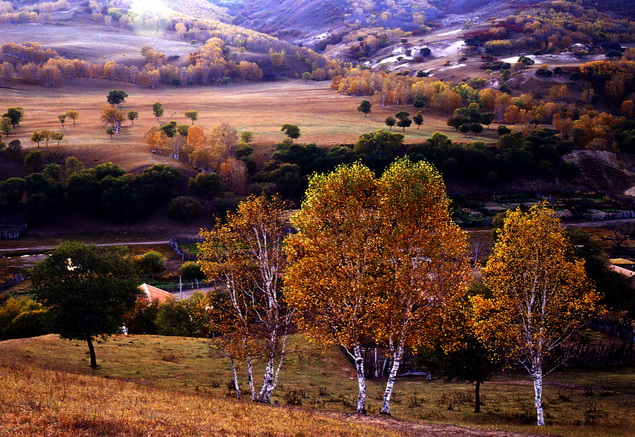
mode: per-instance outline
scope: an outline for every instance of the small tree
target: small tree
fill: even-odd
[[[397,126],[402,127],[404,132],[406,127],[410,127],[413,121],[409,118],[410,114],[410,113],[406,111],[401,111],[397,113],[396,112],[395,116],[398,121],[397,122]]]
[[[31,141],[36,142],[38,149],[40,146],[40,142],[44,140],[45,138],[43,132],[44,131],[34,131],[31,137]]]
[[[72,120],[73,120],[73,124],[76,124],[76,120],[78,119],[80,114],[79,111],[73,110],[68,110],[65,115]]]
[[[358,111],[364,113],[365,117],[367,117],[367,114],[371,113],[372,104],[371,102],[367,100],[363,100],[357,108]]]
[[[392,116],[388,116],[385,120],[385,124],[388,126],[390,131],[391,131],[393,126],[395,126],[396,122],[396,119]]]
[[[64,138],[64,133],[58,132],[52,132],[50,136],[50,139],[56,141],[58,146],[60,145],[60,141]]]
[[[13,129],[13,126],[10,118],[6,117],[2,117],[0,120],[0,131],[5,134],[8,138],[10,134]]]
[[[492,291],[491,299],[478,294],[472,300],[474,308],[475,332],[484,345],[495,351],[505,351],[507,355],[527,370],[533,380],[538,427],[544,425],[542,401],[543,376],[561,363],[564,357],[557,349],[568,341],[575,331],[582,327],[598,309],[599,295],[593,290],[588,282],[584,267],[584,261],[573,258],[571,249],[558,219],[545,202],[532,207],[526,214],[517,209],[507,213],[502,229],[498,231],[496,244],[484,270],[485,283]],[[549,362],[551,367],[545,369]]]
[[[313,76],[311,72],[306,72],[302,73],[302,80],[305,80],[306,83],[308,83],[308,81],[313,80]]]
[[[159,252],[155,251],[149,251],[142,255],[138,260],[138,265],[142,272],[155,274],[162,272],[166,267],[166,257]]]
[[[108,126],[105,131],[106,134],[110,135],[111,140],[112,140],[114,135],[115,131],[112,126]]]
[[[420,110],[413,118],[413,122],[417,125],[417,128],[418,130],[423,123],[424,121],[424,119]]]
[[[300,129],[297,125],[288,124],[284,124],[281,129],[290,139],[296,139],[300,137],[301,136]]]
[[[37,264],[30,272],[34,296],[48,308],[51,315],[54,330],[63,338],[71,340],[83,340],[87,342],[90,355],[90,367],[97,368],[93,340],[98,337],[104,338],[120,331],[124,314],[133,307],[139,293],[136,270],[132,261],[123,248],[102,248],[77,242],[64,242],[51,252],[47,258]]]
[[[197,119],[198,121],[198,111],[186,111],[185,113],[185,117],[191,120],[191,124],[194,125],[194,123]]]
[[[128,95],[127,93],[123,91],[118,89],[113,89],[115,90],[110,90],[107,96],[107,102],[112,105],[119,105],[124,102]]]
[[[134,120],[138,119],[139,115],[137,111],[128,111],[127,114],[127,118],[134,126]]]
[[[8,144],[8,149],[10,153],[11,153],[14,160],[18,157],[22,148],[21,144],[21,140],[16,139],[11,141]]]
[[[162,104],[158,102],[154,102],[152,106],[153,114],[157,119],[157,121],[159,121],[161,116],[163,116],[164,112],[164,109]]]
[[[480,133],[483,131],[483,126],[479,123],[471,123],[470,126],[470,131],[474,133],[475,135],[475,137]]]
[[[24,116],[24,112],[23,108],[19,107],[12,107],[8,109],[6,113],[1,116],[4,117],[8,117],[11,121],[12,127],[15,128],[21,124],[19,123],[23,120]]]
[[[40,172],[44,169],[45,163],[44,156],[42,151],[38,150],[39,151],[32,151],[27,154],[24,159],[24,163],[27,168],[32,172]]]
[[[171,200],[168,207],[168,214],[174,219],[183,222],[187,222],[195,218],[200,214],[201,208],[200,202],[195,198],[184,196],[180,196]]]
[[[470,123],[464,123],[459,127],[459,131],[465,134],[465,137],[467,137],[467,133],[470,132]]]
[[[67,116],[65,115],[67,114],[60,114],[62,115],[58,115],[58,119],[62,126],[63,129],[64,125]]]

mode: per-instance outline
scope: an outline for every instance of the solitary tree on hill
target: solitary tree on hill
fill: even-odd
[[[191,124],[194,125],[194,123],[197,119],[198,121],[198,111],[193,111],[186,111],[185,113],[185,117],[191,120]]]
[[[365,117],[366,117],[368,113],[371,113],[372,104],[371,102],[367,100],[363,100],[360,104],[357,109],[360,112],[364,113]]]
[[[284,124],[281,129],[290,139],[296,139],[300,137],[301,136],[300,129],[297,125],[288,124]]]
[[[77,242],[64,242],[51,252],[47,258],[37,264],[30,272],[35,297],[49,308],[54,329],[62,338],[73,340],[82,340],[87,342],[90,355],[90,366],[97,369],[97,364],[93,342],[97,338],[104,338],[120,331],[124,314],[133,307],[139,293],[136,271],[133,261],[123,248],[102,248]]]
[[[107,102],[112,105],[118,105],[124,102],[128,95],[126,92],[118,89],[110,90],[107,96]]]
[[[134,120],[137,119],[138,119],[139,115],[137,111],[128,111],[127,115],[127,119],[134,125]]]
[[[164,112],[164,109],[162,104],[158,102],[154,102],[156,103],[153,103],[152,108],[154,116],[158,119],[156,120],[159,121],[161,116],[163,116]]]
[[[73,110],[69,110],[71,111],[67,111],[65,115],[72,120],[73,120],[73,124],[76,124],[76,121],[79,117],[79,111]]]
[[[417,125],[417,129],[419,129],[421,125],[422,125],[424,121],[421,111],[420,111],[412,118],[413,122]]]
[[[385,124],[388,126],[390,131],[391,131],[393,126],[395,126],[396,122],[396,119],[392,116],[388,116],[385,120]]]
[[[62,126],[63,129],[66,118],[66,114],[60,114],[62,115],[58,115],[58,119],[60,122]]]

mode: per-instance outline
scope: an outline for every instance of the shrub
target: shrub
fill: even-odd
[[[180,269],[180,273],[184,280],[200,279],[204,279],[204,275],[199,264],[196,262],[190,261],[186,261],[188,262],[183,263]]]
[[[201,206],[198,200],[191,197],[180,196],[173,199],[170,203],[168,208],[168,212],[171,218],[179,221],[186,222],[196,217],[200,214]]]
[[[148,273],[160,273],[165,269],[166,265],[166,258],[160,253],[156,251],[150,251],[141,256],[138,261],[139,267],[143,272]]]
[[[200,173],[194,178],[190,178],[189,182],[189,186],[197,196],[210,198],[223,196],[224,187],[221,179],[219,175],[215,173]]]

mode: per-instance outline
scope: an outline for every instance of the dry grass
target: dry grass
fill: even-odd
[[[542,429],[535,428],[531,385],[525,373],[503,375],[483,386],[483,414],[473,414],[473,387],[467,384],[426,381],[419,378],[400,378],[395,389],[392,412],[396,419],[438,426],[462,426],[475,430],[502,430],[544,435],[625,437],[631,435],[635,425],[635,374],[628,369],[557,372],[547,378],[544,395],[547,427]],[[51,335],[37,338],[0,342],[0,366],[24,369],[32,380],[42,370],[44,375],[57,375],[65,380],[89,381],[79,376],[64,376],[65,372],[87,376],[100,376],[117,382],[89,379],[97,384],[91,396],[100,397],[102,384],[112,383],[142,394],[146,389],[160,397],[180,399],[211,405],[234,396],[228,390],[231,374],[228,361],[216,351],[210,349],[205,339],[150,336],[115,336],[109,342],[97,345],[97,357],[101,368],[95,372],[89,368],[85,343],[63,341]],[[316,411],[337,414],[353,412],[357,389],[352,366],[337,349],[322,350],[311,347],[299,336],[293,336],[280,383],[272,399],[280,405],[289,405],[306,410],[307,414],[320,417]],[[45,378],[40,384],[40,396],[25,396],[25,409],[31,417],[27,422],[42,421],[44,417],[56,417],[61,413],[30,411],[40,407],[28,404],[28,399],[37,399],[41,406],[63,401],[45,399],[63,394],[64,385],[56,382],[47,385]],[[378,415],[385,380],[369,380],[368,390],[369,422],[383,423]],[[227,403],[226,411],[255,409],[251,403]],[[108,410],[102,417],[104,421],[116,421],[123,413],[117,412],[118,406]],[[421,425],[403,422],[409,433]],[[283,413],[296,415],[294,420],[305,421],[297,410]],[[140,404],[151,401],[150,397],[138,395]],[[182,424],[187,424],[189,414],[185,410]],[[463,430],[450,435],[467,435],[467,430]],[[91,404],[86,411],[91,414],[96,414]],[[2,388],[18,384],[3,382]],[[124,380],[141,385],[125,385]],[[137,419],[143,424],[150,418]],[[166,409],[148,408],[157,411]]]
[[[183,113],[188,110],[200,111],[197,123],[208,132],[216,124],[228,122],[239,130],[250,130],[254,133],[257,158],[262,161],[269,158],[274,144],[285,138],[279,127],[285,123],[298,124],[302,132],[301,142],[329,145],[354,143],[360,134],[385,128],[384,119],[402,108],[382,108],[375,104],[371,114],[366,118],[355,109],[363,98],[337,94],[326,82],[305,83],[299,80],[264,83],[239,83],[224,87],[172,87],[166,86],[153,90],[124,83],[101,80],[81,80],[77,84],[53,89],[15,83],[4,84],[9,88],[0,89],[0,107],[21,106],[25,109],[25,120],[9,139],[21,139],[25,153],[37,147],[29,138],[34,130],[49,129],[63,131],[66,136],[59,147],[54,143],[49,143],[47,152],[76,156],[91,166],[101,162],[112,161],[130,171],[134,171],[156,163],[176,163],[166,158],[149,153],[143,138],[148,129],[158,123],[151,110],[153,102],[161,102],[166,110],[161,122],[176,121],[182,124],[189,124]],[[100,109],[104,106],[107,91],[114,88],[124,89],[130,96],[122,107],[123,111],[136,110],[141,117],[132,125],[126,121],[121,132],[110,139],[100,118]],[[433,131],[440,131],[457,140],[464,140],[464,136],[445,125],[447,117],[425,113],[423,128],[410,127],[405,133],[407,142],[424,141]],[[76,126],[69,121],[63,129],[57,119],[58,115],[72,109],[80,111]],[[486,131],[479,139],[494,138],[494,130]],[[17,170],[1,169],[8,176]],[[414,108],[405,108],[414,114]]]

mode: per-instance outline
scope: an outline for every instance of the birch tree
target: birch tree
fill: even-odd
[[[272,391],[276,388],[285,353],[287,333],[292,314],[282,299],[282,271],[286,261],[281,247],[286,233],[285,203],[275,197],[270,199],[264,196],[252,196],[239,204],[237,213],[228,213],[226,221],[218,224],[210,231],[203,230],[199,235],[206,239],[199,245],[201,253],[199,257],[202,269],[208,279],[222,281],[228,299],[226,331],[238,336],[238,340],[242,345],[242,359],[247,363],[252,399],[269,404]],[[259,352],[263,357],[265,364],[263,382],[258,394],[252,382],[253,341],[260,345]],[[231,348],[235,348],[235,341],[230,341]]]
[[[354,360],[357,376],[358,394],[356,411],[362,414],[366,413],[366,386],[362,345],[365,339],[372,337],[379,323],[377,311],[379,307],[381,294],[381,266],[376,255],[380,250],[380,242],[377,232],[379,226],[376,201],[376,180],[371,170],[358,163],[348,166],[342,166],[329,174],[312,176],[301,210],[291,218],[298,233],[288,237],[286,249],[289,265],[285,275],[286,297],[290,305],[298,310],[297,323],[311,341],[329,345],[341,345]]]
[[[492,297],[488,299],[480,295],[473,298],[476,333],[486,346],[499,352],[503,351],[517,363],[527,370],[533,381],[535,406],[538,426],[545,425],[542,403],[543,377],[563,361],[557,349],[566,343],[574,332],[585,324],[593,313],[597,312],[599,296],[592,288],[586,276],[583,260],[572,259],[570,249],[559,220],[544,202],[531,208],[526,214],[518,209],[508,212],[502,229],[498,231],[498,238],[484,271],[485,283],[492,291]]]
[[[290,266],[287,275],[289,301],[301,311],[300,324],[314,340],[343,345],[355,361],[359,388],[357,412],[365,412],[365,383],[361,346],[364,341],[386,344],[391,352],[392,364],[383,399],[381,413],[390,414],[390,401],[396,377],[406,348],[417,346],[430,333],[425,328],[427,320],[442,309],[451,297],[466,291],[469,275],[466,237],[449,216],[449,203],[441,176],[431,165],[423,162],[414,164],[405,158],[394,162],[381,178],[376,179],[371,170],[360,164],[340,168],[330,175],[313,177],[301,210],[292,220],[300,232],[289,239]]]
[[[468,246],[465,233],[451,219],[449,208],[450,204],[441,175],[427,162],[412,163],[405,158],[394,162],[378,181],[378,209],[381,222],[379,237],[383,247],[379,255],[386,266],[387,279],[384,283],[386,288],[381,304],[384,322],[381,326],[385,329],[377,340],[387,343],[392,356],[392,365],[384,394],[381,413],[390,414],[390,401],[396,378],[405,350],[417,346],[435,331],[426,328],[426,324],[437,312],[442,311],[457,298],[465,295],[471,277],[468,259]]]

